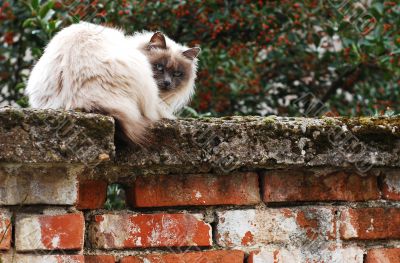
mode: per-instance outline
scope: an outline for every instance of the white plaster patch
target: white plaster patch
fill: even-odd
[[[59,247],[60,242],[60,238],[57,234],[56,236],[52,238],[51,243],[53,248]]]
[[[256,227],[254,223],[256,216],[256,210],[237,210],[218,212],[217,213],[219,220],[217,227],[217,231],[219,236],[218,244],[224,246],[237,245],[241,245],[242,239],[246,234],[249,230],[252,234],[256,231]]]
[[[161,239],[171,241],[167,243],[173,243],[177,241],[175,240],[179,240],[183,237],[180,237],[180,233],[177,233],[177,225],[179,224],[173,217],[172,219],[170,215],[164,215],[162,216],[161,229]],[[192,222],[185,222],[186,224],[189,223],[189,224]],[[189,218],[194,220],[196,220],[191,217]]]
[[[373,217],[372,219],[371,217],[370,224],[370,225],[366,231],[367,233],[373,231],[374,229],[374,225],[373,227],[374,221]]]
[[[195,196],[195,197],[197,200],[201,198],[202,196],[202,194],[198,191],[196,191]]]
[[[71,205],[75,204],[77,199],[77,193],[78,187],[76,175],[70,175],[65,172],[64,174],[55,174],[51,176],[45,173],[35,172],[36,173],[7,174],[9,173],[0,174],[4,187],[0,188],[0,204],[10,205],[27,204],[38,204]]]
[[[151,234],[148,238],[148,242],[152,245],[150,246],[155,246],[159,245],[160,241],[160,236],[161,228],[159,224],[154,224],[153,227]]]
[[[21,263],[79,263],[82,262],[78,259],[77,259],[72,256],[62,255],[42,255],[44,256],[36,255],[16,255],[15,259],[14,257],[14,262]]]
[[[21,263],[58,263],[58,261],[56,257],[54,256],[42,256],[24,255],[17,255],[16,260],[16,262]]]
[[[284,248],[278,248],[266,247],[268,248],[263,248],[258,254],[254,254],[253,258],[253,262],[256,263],[278,263],[276,262],[283,263],[295,263],[302,262],[300,259],[300,254],[298,250],[291,249],[290,251]]]
[[[254,254],[253,259],[253,263],[288,263],[311,262],[347,263],[363,263],[363,250],[357,247],[349,247],[345,248],[337,247],[329,247],[328,244],[325,248],[319,249],[311,248],[307,246],[298,248],[299,247],[278,248],[280,247],[271,246],[263,247],[259,252]]]
[[[140,247],[142,246],[142,242],[141,238],[138,234],[142,233],[141,232],[141,230],[139,226],[130,221],[129,222],[127,226],[127,236],[129,235],[132,239],[134,236],[134,242],[136,246]]]
[[[346,209],[342,211],[342,219],[345,218],[343,219],[345,220],[341,220],[341,226],[344,231],[343,232],[343,237],[347,239],[351,238],[358,237],[358,233],[356,229],[354,227],[351,222],[351,218],[352,219],[350,214],[349,209]]]
[[[92,231],[94,235],[98,238],[95,242],[98,246],[105,248],[114,248],[112,247],[120,248],[124,247],[124,241],[128,238],[130,234],[131,226],[126,224],[126,220],[123,216],[117,215],[107,214],[109,215],[102,215],[102,220],[97,226],[99,231]],[[106,236],[111,236],[114,244],[109,244],[109,237],[107,240]]]
[[[348,247],[346,248],[338,248],[334,250],[331,252],[328,250],[326,251],[332,253],[330,259],[331,260],[327,260],[324,262],[340,263],[344,262],[349,263],[363,263],[363,255],[364,253],[362,249],[358,247]]]
[[[41,227],[38,217],[26,217],[17,219],[16,226],[16,233],[15,237],[16,241],[16,251],[28,251],[36,249],[44,249],[45,247],[42,242]]]
[[[139,247],[141,247],[142,246],[141,237],[138,237],[135,241],[135,245]]]
[[[241,210],[218,212],[217,214],[219,221],[217,226],[218,240],[218,244],[222,246],[235,247],[235,246],[250,245],[249,241],[253,241],[257,244],[285,243],[289,244],[300,245],[309,242],[309,236],[310,232],[317,237],[325,238],[334,231],[333,222],[333,211],[329,208],[321,208],[312,209],[293,209],[286,214],[283,209],[277,209],[273,208],[260,210]],[[306,217],[312,220],[317,220],[318,224],[316,228],[303,227],[299,225],[297,218],[300,212],[305,213]]]

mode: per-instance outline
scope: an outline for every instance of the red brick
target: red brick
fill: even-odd
[[[376,248],[378,249],[373,249],[369,250],[367,254],[365,263],[399,263],[400,261],[400,248]]]
[[[50,215],[28,215],[17,218],[16,225],[16,249],[19,251],[46,250],[53,250],[57,249],[64,250],[81,250],[83,245],[84,225],[84,219],[83,214],[78,214]]]
[[[323,248],[319,248],[317,251],[308,247],[305,249],[291,248],[291,249],[271,247],[265,247],[260,250],[255,251],[251,252],[248,258],[247,263],[262,263],[260,262],[289,263],[295,262],[320,263],[340,262],[347,263],[363,263],[363,249],[356,247],[348,247],[344,248],[338,247],[333,246],[328,246]]]
[[[161,214],[140,214],[136,215],[128,214],[104,214],[95,216],[90,228],[90,235],[91,243],[95,248],[112,249],[137,248],[140,247],[167,247],[190,246],[208,246],[212,245],[211,230],[211,226],[200,219],[201,215],[186,214],[182,213],[178,214]]]
[[[103,208],[104,204],[106,200],[107,192],[107,183],[102,180],[83,180],[79,182],[79,192],[78,190],[79,195],[77,204],[77,208],[81,210],[88,209],[96,209]]]
[[[313,175],[315,174],[299,171],[272,171],[265,173],[263,180],[263,198],[264,202],[276,202],[299,201],[337,201],[335,200],[351,201],[374,200],[380,197],[377,181],[377,177],[373,175],[361,176],[355,173],[336,172],[324,175]]]
[[[85,260],[85,263],[115,263],[116,261],[115,257],[112,255],[86,255],[84,256]]]
[[[342,211],[341,216],[341,222],[340,231],[342,239],[357,239],[364,240],[387,239],[396,239],[400,238],[400,208],[349,208]]]
[[[196,252],[189,252],[178,254],[151,255],[142,257],[136,256],[132,256],[123,258],[119,263],[244,263],[244,252],[236,250],[232,250],[230,251],[218,251]]]
[[[223,247],[251,246],[255,245],[275,243],[285,243],[294,242],[298,243],[314,241],[318,238],[329,239],[335,239],[336,223],[333,209],[322,207],[316,208],[294,208],[290,209],[286,208],[255,209],[237,210],[232,210],[217,212],[218,221],[217,228],[217,243]]]
[[[153,175],[139,176],[131,188],[128,192],[128,201],[132,206],[139,207],[157,207],[199,205],[248,205],[255,204],[260,202],[258,179],[258,175],[255,173],[237,173],[226,175],[198,174],[186,175]]]
[[[385,199],[399,201],[400,199],[400,172],[391,172],[384,176],[383,182],[382,193],[383,191],[383,196]]]
[[[4,210],[0,210],[0,250],[6,250],[10,249],[11,245],[12,229],[10,213],[8,211]]]

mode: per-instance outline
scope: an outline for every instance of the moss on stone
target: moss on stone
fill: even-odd
[[[231,116],[223,118],[204,117],[197,119],[163,120],[152,125],[150,131],[152,142],[145,147],[134,147],[125,145],[117,150],[116,166],[121,165],[143,173],[162,172],[204,172],[221,169],[221,164],[233,159],[234,169],[250,167],[283,167],[288,165],[307,166],[346,166],[354,164],[348,153],[344,154],[339,142],[332,142],[328,137],[336,135],[353,136],[368,147],[369,151],[356,157],[361,160],[383,166],[400,166],[399,155],[395,145],[400,145],[400,117],[383,118],[379,117],[346,118],[292,118],[271,116],[267,117],[247,116]],[[93,159],[102,153],[114,156],[114,120],[107,116],[68,111],[19,109],[6,108],[0,110],[0,142],[2,149],[0,161],[7,162],[83,162],[65,144],[69,138],[62,138],[53,130],[65,120],[71,120],[75,126],[72,130],[79,131],[72,140],[75,145],[86,147],[93,146]],[[378,161],[375,156],[383,156]]]
[[[325,118],[323,119],[326,124],[330,126],[334,124],[334,121],[330,118]]]
[[[277,117],[267,116],[269,117],[265,117],[263,121],[264,121],[264,123],[268,125],[271,124],[275,123],[275,118]]]
[[[112,118],[102,115],[78,113],[71,111],[46,110],[30,109],[19,109],[8,107],[0,108],[0,141],[2,152],[0,152],[0,161],[7,162],[26,162],[30,163],[43,162],[80,162],[93,161],[100,153],[105,153],[110,156],[114,156],[114,122]]]

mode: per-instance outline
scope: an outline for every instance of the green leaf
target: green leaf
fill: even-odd
[[[384,12],[384,5],[382,3],[378,2],[377,2],[373,4],[373,9],[375,9],[378,13],[378,14],[382,16]]]
[[[42,50],[39,48],[34,47],[33,49],[32,47],[32,54],[35,58],[39,58],[42,54]]]
[[[29,26],[34,26],[36,23],[36,18],[29,18],[25,20],[22,25],[24,28],[31,27]]]
[[[80,18],[79,15],[73,15],[72,17],[71,15],[72,21],[72,23],[79,23],[80,22]]]
[[[196,110],[189,106],[184,106],[183,110],[180,112],[180,116],[184,117],[188,117],[197,118],[199,117],[199,115]]]
[[[58,20],[55,25],[56,30],[58,28],[59,28],[63,21],[62,20]]]
[[[53,7],[54,6],[54,2],[52,1],[49,2],[43,5],[40,9],[39,14],[41,18],[44,18],[47,14]]]
[[[56,12],[52,9],[51,8],[43,19],[46,21],[48,21],[52,18],[55,13]]]
[[[20,90],[24,89],[25,87],[25,83],[21,82],[23,83],[18,83],[15,88],[15,89],[19,91]]]
[[[40,1],[38,0],[32,0],[31,3],[32,8],[37,11],[39,10]]]

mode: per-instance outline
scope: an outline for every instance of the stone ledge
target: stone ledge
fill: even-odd
[[[240,117],[164,120],[154,124],[151,129],[151,143],[145,148],[118,145],[114,159],[114,120],[106,116],[67,111],[2,108],[0,112],[0,163],[95,163],[99,160],[115,159],[109,165],[124,167],[131,171],[142,173],[168,172],[190,173],[217,171],[225,173],[242,168],[318,167],[323,166],[357,168],[362,171],[374,167],[400,167],[400,117],[354,118],[323,118],[319,119],[272,117]]]
[[[70,111],[47,110],[19,109],[7,107],[0,109],[0,162],[27,163],[94,163],[103,160],[109,159],[114,156],[115,149],[114,144],[114,120],[106,116],[94,114],[88,114]]]
[[[157,169],[161,172],[168,170],[174,170],[178,172],[207,172],[211,170],[225,172],[245,167],[258,168],[315,167],[324,166],[357,168],[361,171],[374,167],[400,167],[400,117],[384,118],[326,118],[316,119],[306,118],[262,117],[230,117],[222,118],[167,120],[157,123],[153,127],[153,142],[151,148],[143,149],[132,147],[118,150],[116,161],[118,165],[126,165],[145,170],[150,168]]]

